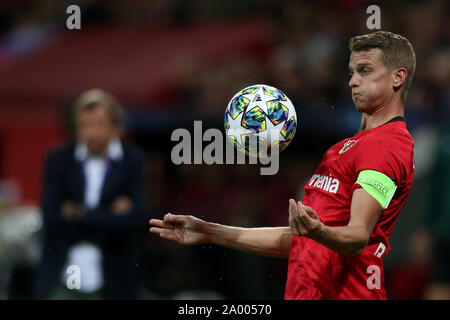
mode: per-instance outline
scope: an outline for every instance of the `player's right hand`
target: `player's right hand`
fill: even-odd
[[[175,241],[183,245],[199,245],[207,242],[207,235],[203,232],[206,222],[193,216],[179,215],[174,215],[170,213],[167,213],[162,220],[158,219],[152,219],[148,222],[151,225],[150,232],[158,234],[162,238]]]

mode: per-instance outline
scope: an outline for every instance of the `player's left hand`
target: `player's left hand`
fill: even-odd
[[[320,220],[317,214],[311,207],[303,205],[300,201],[298,202],[290,198],[289,203],[289,225],[293,234],[302,236],[310,238],[314,238],[315,236],[320,234],[324,226]]]

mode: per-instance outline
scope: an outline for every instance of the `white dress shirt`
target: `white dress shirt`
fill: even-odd
[[[82,142],[78,142],[76,146],[74,155],[76,160],[83,163],[83,173],[85,178],[84,201],[84,205],[89,209],[93,209],[98,206],[109,164],[109,160],[120,160],[123,156],[123,151],[121,143],[119,139],[114,139],[109,142],[106,157],[98,157],[89,155],[86,144]],[[75,265],[79,267],[81,272],[80,279],[80,292],[89,293],[100,290],[103,285],[102,258],[102,253],[98,246],[88,242],[83,242],[74,245],[69,250],[67,263],[62,276],[63,284],[65,285],[69,274],[65,273],[69,265]]]

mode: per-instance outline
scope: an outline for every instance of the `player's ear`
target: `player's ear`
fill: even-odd
[[[394,69],[391,74],[393,86],[394,90],[397,91],[402,85],[406,80],[407,76],[407,70],[404,68],[397,68],[399,69]]]

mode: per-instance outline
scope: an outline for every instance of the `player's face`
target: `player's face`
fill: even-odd
[[[370,114],[379,108],[384,106],[392,97],[394,92],[392,89],[392,81],[389,73],[380,59],[381,49],[375,48],[368,51],[353,52],[351,53],[349,66],[351,78],[349,82],[349,85],[352,90],[352,98],[358,111]]]
[[[110,140],[118,134],[118,130],[112,121],[109,113],[106,107],[98,107],[93,109],[81,111],[78,115],[77,123],[78,135],[79,138],[86,143],[89,153],[93,155],[101,155],[105,153],[107,149]]]

